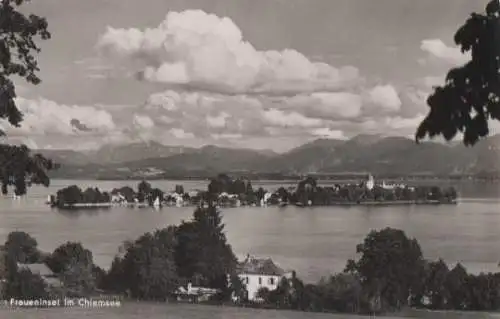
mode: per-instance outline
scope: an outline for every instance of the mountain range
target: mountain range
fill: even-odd
[[[56,150],[34,150],[61,164],[61,169],[52,173],[52,177],[61,178],[144,178],[208,176],[223,172],[298,174],[336,174],[368,172],[379,175],[463,175],[500,172],[500,135],[492,136],[481,141],[473,147],[466,147],[458,143],[448,143],[427,142],[416,144],[413,140],[402,137],[384,137],[377,135],[359,135],[349,140],[319,139],[280,154],[267,150],[257,150],[225,148],[211,145],[198,148],[179,146],[168,146],[153,142],[134,143],[125,145],[105,145],[98,150],[90,151]]]

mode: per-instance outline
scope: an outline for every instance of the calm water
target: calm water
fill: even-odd
[[[419,241],[427,258],[441,257],[450,263],[460,261],[471,271],[496,271],[500,256],[500,192],[497,184],[463,184],[458,186],[463,200],[458,205],[382,207],[323,207],[302,209],[294,207],[251,208],[247,207],[222,210],[228,239],[237,255],[242,256],[247,253],[271,257],[283,267],[297,270],[299,276],[308,281],[314,281],[325,275],[342,270],[347,260],[355,257],[355,247],[371,229],[378,229],[388,226],[402,229]],[[134,239],[148,231],[178,223],[191,217],[193,208],[165,208],[161,210],[116,208],[109,210],[65,214],[44,205],[47,195],[71,184],[77,184],[81,187],[95,186],[108,191],[127,182],[77,181],[55,180],[49,188],[33,187],[25,199],[0,198],[0,242],[4,241],[7,234],[14,230],[26,231],[37,239],[42,250],[50,251],[66,241],[80,241],[93,252],[96,263],[103,267],[108,267],[120,244],[127,239]],[[201,312],[183,306],[161,305],[156,316],[144,314],[147,318],[165,318],[165,313],[170,318],[263,318],[258,311],[215,308]],[[130,307],[126,305],[120,309],[90,310],[93,318],[123,318],[138,318],[151,307]],[[71,315],[63,318],[78,318],[87,316],[85,310],[54,310],[32,311],[10,314],[8,318],[53,318],[53,312],[71,311]],[[159,181],[151,184],[164,190],[172,190],[177,183],[183,184],[186,190],[206,188],[206,183]],[[304,314],[266,312],[265,318],[323,318]],[[260,183],[268,189],[278,188],[277,182]],[[136,182],[128,183],[135,188]]]

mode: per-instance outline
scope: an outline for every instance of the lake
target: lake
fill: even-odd
[[[355,257],[355,248],[371,229],[378,229],[388,226],[402,229],[419,241],[426,257],[435,259],[441,257],[449,263],[462,262],[472,272],[496,270],[500,257],[500,193],[498,184],[465,184],[457,186],[463,199],[458,205],[425,206],[351,207],[325,207],[301,208],[290,206],[284,208],[274,207],[246,207],[223,209],[223,214],[228,239],[237,255],[242,257],[248,253],[258,256],[271,257],[284,268],[295,269],[300,277],[307,281],[316,281],[322,276],[343,270],[347,259]],[[73,184],[83,187],[94,186],[106,191],[127,184],[135,187],[138,182],[114,181],[78,181],[54,180],[49,188],[32,187],[27,196],[19,200],[4,197],[0,199],[0,241],[4,241],[8,233],[14,230],[26,231],[36,238],[42,250],[50,251],[66,241],[80,241],[93,252],[95,263],[107,269],[123,240],[136,238],[146,232],[191,219],[193,207],[166,207],[160,210],[118,207],[108,210],[95,210],[77,213],[73,212],[62,212],[44,205],[47,194],[54,194],[58,189]],[[175,184],[183,184],[186,190],[204,189],[207,182],[189,181],[152,181],[153,186],[167,191],[174,189]],[[254,182],[254,187],[262,186],[271,190],[283,183],[269,182]]]
[[[317,281],[320,277],[342,270],[347,260],[355,257],[355,248],[371,229],[379,229],[388,226],[403,229],[410,235],[418,239],[427,258],[444,258],[448,263],[462,262],[471,272],[496,271],[500,256],[500,190],[498,184],[464,183],[456,185],[462,198],[458,205],[427,206],[353,207],[327,207],[301,208],[290,206],[285,208],[271,207],[266,208],[246,207],[226,209],[222,210],[228,239],[237,255],[241,257],[248,253],[264,257],[271,257],[284,268],[295,269],[300,277],[307,281]],[[93,186],[107,191],[127,184],[135,188],[138,182],[122,181],[79,181],[53,180],[50,188],[32,187],[27,196],[19,200],[14,200],[9,197],[0,198],[0,241],[4,241],[8,233],[14,230],[26,231],[36,238],[42,250],[51,251],[68,240],[79,241],[93,252],[95,263],[107,269],[123,240],[136,238],[145,232],[175,224],[191,218],[193,208],[166,207],[161,210],[147,209],[115,208],[108,210],[64,213],[44,205],[47,195],[54,194],[58,189],[74,184],[84,187]],[[9,313],[9,318],[83,318],[91,314],[92,318],[166,318],[222,318],[291,318],[357,318],[352,316],[340,315],[336,316],[212,307],[202,311],[198,306],[178,305],[157,305],[153,307],[142,304],[132,306],[126,304],[120,309],[64,309],[26,310],[18,311],[1,309],[0,314]],[[196,181],[153,181],[152,185],[166,191],[174,189],[175,184],[183,184],[186,190],[205,189],[208,183]],[[283,182],[253,182],[254,188],[261,186],[270,190],[278,188]]]

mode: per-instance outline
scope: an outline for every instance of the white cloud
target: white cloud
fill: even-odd
[[[294,111],[300,113],[309,118],[320,118],[326,120],[350,119],[355,118],[361,115],[363,100],[362,102],[362,97],[357,94],[346,92],[317,92],[310,94],[302,94],[289,97],[275,97],[269,100],[273,107],[283,110],[290,111]]]
[[[107,53],[130,58],[142,62],[143,77],[148,80],[180,85],[188,84],[190,88],[198,88],[222,92],[241,93],[257,92],[264,93],[290,93],[333,90],[353,85],[359,81],[359,71],[352,66],[337,68],[324,63],[312,62],[302,54],[292,49],[287,49],[280,51],[260,51],[244,40],[240,28],[228,17],[221,17],[198,10],[188,10],[181,12],[169,12],[164,20],[158,27],[141,30],[133,28],[123,29],[109,27],[99,40],[97,46]]]
[[[154,121],[148,116],[147,115],[135,114],[133,118],[133,121],[134,125],[141,129],[150,129],[154,127],[155,125]]]
[[[309,118],[299,113],[295,112],[291,112],[287,113],[283,111],[276,109],[270,109],[262,112],[263,117],[265,121],[269,124],[277,126],[288,127],[313,127],[318,126],[322,124],[322,120],[315,118]]]
[[[169,130],[170,134],[172,134],[175,138],[182,139],[191,139],[195,137],[193,133],[187,132],[180,128],[173,128]]]
[[[219,139],[225,140],[229,139],[230,140],[239,139],[243,138],[243,135],[241,134],[211,134],[211,137],[216,140],[221,140]]]
[[[3,125],[9,135],[48,135],[52,134],[57,135],[87,135],[104,134],[115,129],[115,124],[113,118],[110,113],[105,110],[92,106],[64,105],[42,98],[34,99],[16,98],[16,105],[23,114],[23,120],[19,128],[12,127],[8,125]]]
[[[333,139],[345,139],[345,137],[343,131],[339,130],[333,130],[329,128],[317,128],[319,129],[314,129],[311,131],[312,135],[313,135],[324,138]]]
[[[429,39],[427,40],[423,40],[420,47],[423,51],[427,52],[432,55],[432,56],[447,62],[451,64],[457,65],[461,65],[469,61],[470,61],[471,57],[470,53],[463,54],[459,47],[450,47],[445,44],[442,40],[438,39]]]
[[[400,110],[402,103],[396,90],[392,85],[381,85],[375,87],[369,91],[369,95],[370,101],[380,107],[385,111],[396,112]]]
[[[224,112],[223,112],[216,116],[212,116],[208,115],[206,116],[206,120],[209,126],[215,128],[222,128],[226,126],[226,119],[231,116],[230,115]]]
[[[432,88],[436,86],[444,85],[445,81],[445,77],[443,76],[427,76],[423,78],[423,85],[428,88]]]

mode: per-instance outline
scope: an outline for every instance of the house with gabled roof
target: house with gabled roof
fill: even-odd
[[[247,291],[248,301],[259,301],[260,299],[258,295],[259,290],[265,288],[272,291],[278,288],[278,285],[283,278],[291,279],[293,276],[293,271],[287,271],[275,264],[271,258],[257,258],[253,256],[247,255],[246,259],[237,265],[237,275],[245,286]]]
[[[42,263],[37,263],[29,264],[17,263],[18,271],[23,270],[29,270],[33,274],[39,275],[46,284],[48,289],[57,289],[62,287],[63,285],[62,281],[58,277],[58,276],[51,271],[46,265]]]

